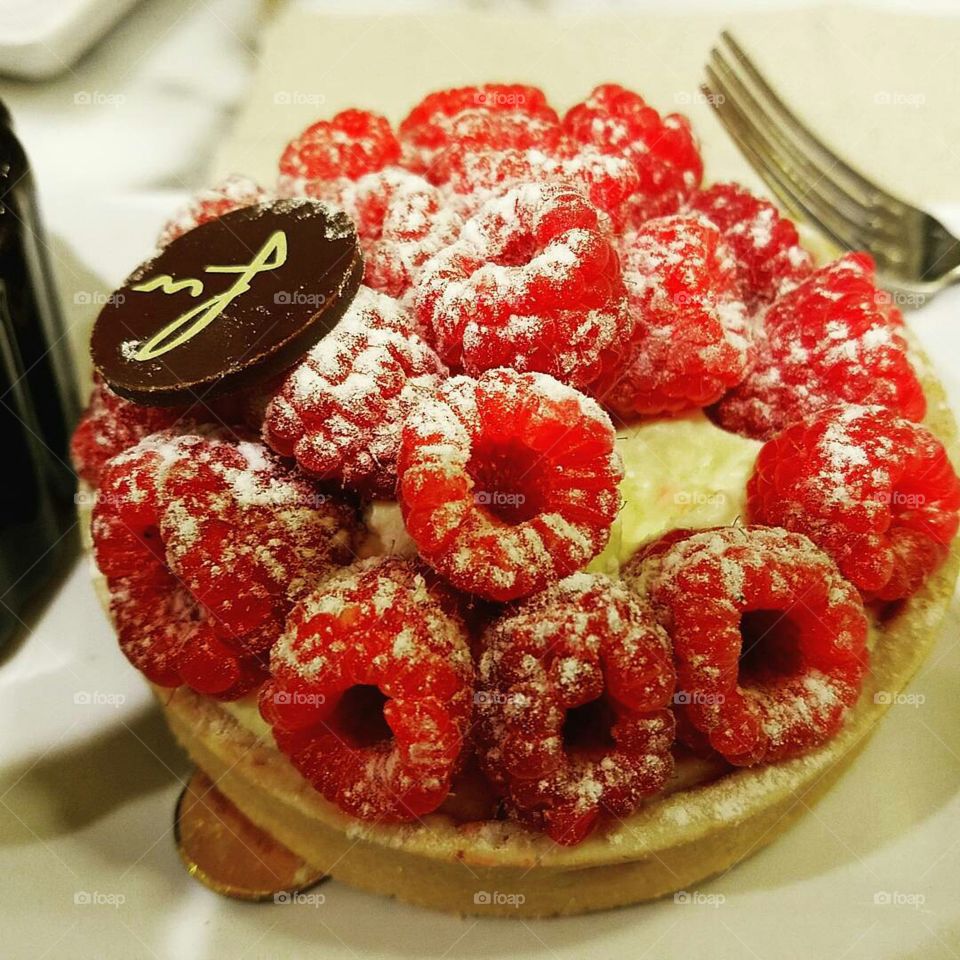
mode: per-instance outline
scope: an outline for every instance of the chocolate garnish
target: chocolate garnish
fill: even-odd
[[[132,401],[153,406],[176,405],[221,394],[262,381],[291,365],[331,329],[347,309],[361,282],[363,265],[355,230],[348,217],[315,200],[300,199],[269,202],[235,211],[184,234],[135,271],[101,311],[93,331],[91,349],[96,368],[114,391]]]

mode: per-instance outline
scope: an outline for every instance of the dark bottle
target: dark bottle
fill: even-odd
[[[39,219],[34,187],[27,158],[12,129],[8,110],[0,101],[0,459],[0,647],[21,627],[24,606],[51,578],[72,543],[74,477],[68,458],[69,431],[77,415],[76,389],[69,348]]]

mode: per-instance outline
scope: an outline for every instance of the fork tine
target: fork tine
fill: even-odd
[[[833,177],[833,171],[817,164],[787,135],[755,96],[743,83],[724,58],[721,51],[715,48],[712,52],[712,64],[727,94],[736,101],[744,117],[771,146],[785,165],[786,172],[797,171],[791,178],[804,193],[815,191],[823,197],[823,201],[830,206],[857,231],[865,235],[881,235],[888,241],[897,239],[902,233],[902,224],[883,210],[870,209],[868,203],[852,194]]]
[[[818,215],[814,214],[782,176],[780,170],[755,148],[752,141],[744,131],[750,129],[746,123],[737,116],[733,115],[736,108],[732,106],[732,101],[714,100],[714,108],[727,131],[752,166],[793,217],[800,219],[810,219],[828,234],[834,242],[843,247],[848,247],[847,241],[826,224],[822,224]],[[708,82],[705,86],[710,94],[722,93],[723,89],[717,82],[714,74],[711,78],[712,71],[707,68]]]
[[[721,40],[725,42],[736,61],[784,124],[808,147],[819,154],[836,171],[858,187],[867,197],[870,203],[883,206],[897,215],[902,215],[910,209],[908,204],[892,195],[845,162],[806,125],[777,94],[734,37],[727,29],[721,32]]]
[[[755,127],[731,97],[714,97],[712,103],[725,127],[749,161],[767,185],[793,215],[813,221],[841,247],[855,249],[863,246],[862,238],[851,224],[838,216],[836,212],[821,202],[814,202],[796,181],[789,176],[766,142],[762,141]],[[709,84],[707,88],[710,93],[724,93],[724,88],[716,73],[708,65],[707,72]],[[891,259],[885,248],[870,247],[880,266],[889,263]]]

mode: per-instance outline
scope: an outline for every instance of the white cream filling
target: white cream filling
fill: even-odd
[[[223,710],[227,713],[241,726],[253,734],[259,739],[274,743],[271,728],[260,714],[258,703],[258,691],[254,691],[237,700],[219,703]]]
[[[371,503],[364,512],[363,520],[367,530],[367,534],[359,550],[359,556],[366,557],[393,555],[404,557],[415,557],[417,553],[417,545],[406,531],[399,504],[393,501],[378,500]]]
[[[623,507],[613,526],[607,547],[590,565],[591,570],[614,573],[627,562],[641,544],[675,528],[704,528],[732,523],[745,512],[746,487],[762,443],[719,429],[699,410],[674,418],[643,422],[623,428],[618,432],[617,447],[623,459],[625,475],[620,485]]]

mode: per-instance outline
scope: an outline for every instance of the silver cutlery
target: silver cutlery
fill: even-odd
[[[894,196],[846,163],[795,114],[777,93],[731,34],[725,30],[710,54],[703,91],[724,126],[751,165],[792,215],[810,222],[843,249],[864,249],[874,257],[882,284],[895,290],[917,295],[920,302],[960,279],[960,242],[933,215]]]

